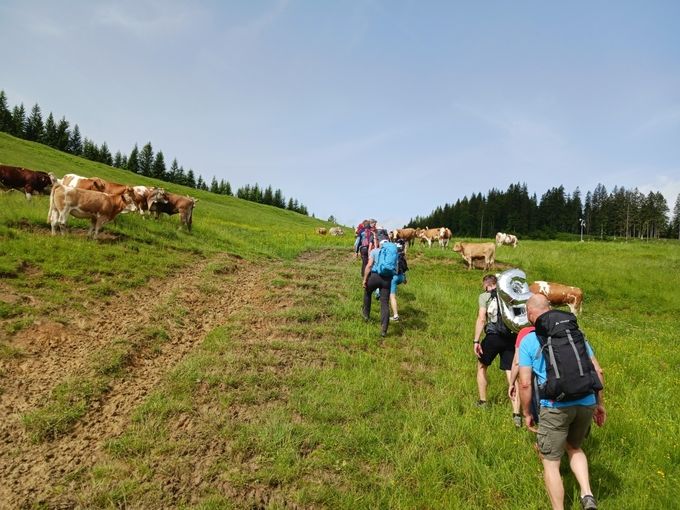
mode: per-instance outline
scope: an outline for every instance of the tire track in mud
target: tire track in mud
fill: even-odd
[[[46,320],[17,335],[13,344],[24,352],[25,356],[3,361],[0,400],[0,470],[0,508],[30,507],[48,497],[53,486],[62,482],[65,476],[93,465],[103,456],[102,447],[108,439],[120,433],[129,422],[132,413],[168,372],[200,343],[208,332],[227,321],[230,315],[240,310],[261,292],[262,268],[222,255],[190,266],[166,279],[153,281],[143,288],[134,289],[85,314],[72,314],[66,326]],[[109,389],[67,433],[51,441],[35,444],[28,438],[21,423],[21,414],[33,408],[45,399],[53,387],[66,377],[86,371],[94,353],[119,337],[138,338],[146,328],[162,328],[170,337],[154,354],[139,352],[126,368],[125,375],[112,381]],[[210,263],[225,263],[235,271],[225,276],[209,270]]]

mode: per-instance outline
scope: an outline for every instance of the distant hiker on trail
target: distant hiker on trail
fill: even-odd
[[[520,395],[527,428],[535,430],[530,405],[533,395],[532,372],[535,376],[541,396],[537,437],[537,442],[544,469],[544,482],[554,510],[562,510],[564,506],[564,488],[560,473],[560,461],[566,449],[570,467],[580,487],[580,499],[582,507],[587,510],[597,509],[597,504],[589,484],[588,462],[581,445],[590,428],[591,420],[601,427],[606,422],[606,413],[602,402],[603,374],[590,346],[578,327],[575,316],[567,312],[552,310],[546,297],[538,294],[531,297],[526,304],[528,320],[537,327],[524,338],[519,349],[519,367]]]
[[[356,256],[361,255],[362,261],[361,272],[362,278],[364,275],[366,266],[368,262],[368,256],[370,251],[378,247],[377,233],[376,228],[377,221],[374,218],[369,220],[365,220],[357,229],[357,238],[355,242],[355,252]]]
[[[479,309],[476,321],[473,343],[473,350],[478,359],[477,366],[477,382],[479,395],[478,406],[483,408],[487,403],[487,393],[488,381],[487,370],[496,357],[500,355],[500,369],[505,371],[508,383],[510,387],[510,377],[515,348],[516,334],[511,331],[505,324],[502,317],[496,289],[497,280],[495,275],[486,275],[482,281],[484,292],[479,295],[478,302]],[[516,427],[521,427],[522,421],[519,411],[520,403],[516,395],[512,402],[513,421]],[[485,338],[480,342],[481,332],[485,332]]]
[[[388,237],[382,237],[379,241],[379,248],[372,249],[369,254],[363,278],[364,296],[363,307],[362,311],[364,320],[368,321],[370,317],[371,303],[371,296],[376,289],[380,289],[381,317],[381,336],[385,336],[387,332],[389,323],[389,304],[390,288],[393,277],[397,273],[398,259],[397,248],[395,244],[390,242]]]

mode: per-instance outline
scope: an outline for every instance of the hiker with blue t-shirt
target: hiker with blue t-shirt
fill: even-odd
[[[597,509],[597,505],[589,483],[588,461],[581,447],[593,421],[601,427],[607,419],[602,399],[603,378],[601,369],[590,346],[578,328],[575,317],[567,312],[553,311],[546,297],[537,293],[526,302],[528,320],[536,326],[536,330],[527,334],[519,346],[519,365],[520,397],[527,427],[537,433],[537,443],[544,469],[544,481],[553,509],[564,509],[564,489],[560,473],[560,460],[566,449],[571,469],[580,487],[581,506],[587,510]],[[531,411],[532,392],[538,390],[540,394],[539,422],[537,431]]]
[[[363,278],[364,296],[363,307],[362,312],[364,320],[368,321],[370,317],[371,303],[371,298],[373,291],[380,290],[381,315],[381,336],[385,336],[387,332],[389,323],[389,302],[390,288],[393,276],[397,273],[398,258],[396,244],[389,242],[389,238],[381,238],[379,247],[370,251]]]

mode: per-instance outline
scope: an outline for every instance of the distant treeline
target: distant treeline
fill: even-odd
[[[669,208],[665,198],[660,192],[651,192],[646,195],[635,189],[631,190],[616,186],[610,192],[600,183],[593,192],[588,191],[583,202],[579,187],[572,193],[566,193],[564,186],[551,188],[538,200],[535,193],[530,196],[526,184],[511,184],[506,192],[493,189],[485,195],[479,193],[436,208],[430,215],[422,217],[418,216],[409,222],[409,227],[449,227],[457,236],[478,237],[493,237],[498,231],[537,238],[556,238],[560,233],[580,234],[582,227],[584,235],[602,238],[608,237],[639,238],[680,237],[680,194],[676,201],[672,217],[668,218]]]
[[[70,123],[63,117],[57,122],[51,112],[43,123],[41,110],[37,102],[27,116],[23,103],[14,107],[10,110],[4,90],[0,90],[0,130],[16,137],[45,144],[58,150],[79,156],[117,168],[125,169],[137,174],[206,191],[229,196],[234,195],[230,183],[223,180],[218,181],[214,176],[209,186],[201,175],[197,175],[190,167],[187,172],[174,158],[168,171],[162,150],[155,152],[150,141],[140,149],[135,145],[127,156],[119,151],[112,155],[107,143],[103,142],[99,145],[81,134],[77,123],[70,129]],[[287,202],[280,189],[273,191],[270,186],[263,190],[257,184],[243,186],[236,191],[236,197],[289,210],[308,215],[307,208],[296,199],[290,198]]]

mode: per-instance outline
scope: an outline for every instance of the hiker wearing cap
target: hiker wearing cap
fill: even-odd
[[[364,320],[368,321],[370,316],[372,292],[380,290],[381,318],[381,336],[385,336],[387,332],[389,323],[389,302],[390,290],[392,279],[397,271],[398,262],[397,247],[389,241],[389,237],[382,235],[379,239],[379,247],[370,251],[364,273],[363,281],[364,293],[364,299],[362,312]]]

